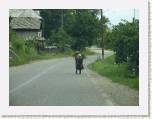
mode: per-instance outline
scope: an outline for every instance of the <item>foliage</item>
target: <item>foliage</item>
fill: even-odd
[[[62,27],[67,34],[72,37],[72,43],[71,41],[69,45],[71,45],[73,50],[77,50],[81,51],[85,49],[86,46],[90,46],[95,43],[96,43],[96,39],[100,37],[100,23],[99,14],[99,10],[83,9],[84,10],[80,9],[76,10],[77,9],[51,10],[46,9],[44,10],[40,10],[40,13],[45,22],[44,33],[45,38],[48,39],[47,42],[49,45],[55,43],[58,45],[62,45],[51,38],[54,37],[55,37],[56,33],[58,33],[60,27]],[[107,27],[106,24],[109,21],[108,18],[104,17],[103,16],[105,28]],[[63,22],[63,27],[61,24],[61,22]],[[58,36],[57,40],[59,38]],[[63,21],[62,19],[63,16]],[[66,40],[61,40],[64,41]]]
[[[18,36],[17,36],[15,32],[11,32],[10,36],[10,40],[11,44],[12,45],[14,50],[17,51],[21,50],[20,51],[22,50],[23,52],[24,48],[24,43],[26,43],[22,40],[20,40]]]
[[[13,53],[15,57],[12,57],[14,58],[10,60],[10,65],[16,65],[23,64],[30,61],[31,60],[35,57],[36,57],[37,53],[36,49],[32,46],[28,45],[26,45],[26,41],[25,41],[21,38],[17,36],[15,32],[11,32],[10,34],[10,38],[11,50],[10,48],[11,53]]]
[[[127,75],[128,70],[127,67],[128,69],[128,64],[126,63],[119,64],[119,65],[114,63],[114,57],[116,56],[112,55],[114,56],[111,56],[101,61],[97,61],[89,65],[89,69],[90,68],[100,74],[100,75],[108,77],[108,79],[112,80],[114,82],[129,86],[130,87],[134,89],[137,89],[138,91],[139,87],[139,80],[136,79],[140,78],[138,76],[134,77],[130,77],[130,75]]]
[[[128,68],[130,71],[131,76],[132,74],[137,75],[139,71],[138,72],[139,68],[139,22],[138,20],[134,20],[134,22],[123,21],[119,23],[119,25],[114,26],[114,27],[111,34],[110,39],[111,37],[111,42],[113,46],[113,48],[116,53],[115,59],[116,63],[120,63],[127,62],[128,64]]]
[[[93,15],[91,11],[90,13],[90,10],[76,10],[75,17],[76,21],[74,25],[74,27],[71,33],[74,38],[74,42],[72,46],[73,46],[72,48],[76,50],[80,50],[80,51],[84,50],[84,47],[89,46],[91,46],[92,45],[94,40],[98,37],[99,33],[99,18],[98,20],[97,16]]]
[[[11,46],[9,50],[11,51],[9,52],[15,56],[11,59],[10,60],[10,66],[19,65],[23,64],[28,63],[31,61],[35,60],[48,59],[57,58],[61,58],[67,56],[72,56],[73,52],[70,48],[65,48],[65,51],[64,52],[55,54],[47,53],[38,54],[35,46],[37,42],[33,40],[32,42],[32,40],[28,41],[26,41],[23,39],[17,36],[15,32],[11,32],[10,35],[10,42]],[[64,33],[63,34],[66,36]],[[63,30],[62,32],[64,32]]]
[[[111,39],[112,35],[112,29],[111,29],[107,27],[104,32],[104,48],[107,49],[113,49],[112,38]]]
[[[25,43],[26,46],[31,48],[35,48],[36,50],[38,43],[36,39],[31,39],[33,40],[26,40]]]
[[[57,9],[40,9],[40,14],[43,19],[44,25],[44,30],[43,28],[44,32],[44,37],[47,39],[50,37],[52,29],[53,30],[57,31],[56,30],[61,26],[61,10]]]
[[[49,41],[53,42],[50,44],[57,44],[55,45],[62,49],[63,52],[65,50],[63,49],[67,46],[65,45],[70,45],[70,43],[72,39],[65,31],[63,28],[59,28],[56,32],[54,30],[51,36],[50,37],[51,40]]]

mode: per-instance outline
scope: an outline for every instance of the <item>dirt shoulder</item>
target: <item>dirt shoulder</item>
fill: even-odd
[[[102,94],[103,90],[108,96],[110,98],[120,106],[138,106],[139,104],[139,91],[137,90],[132,89],[128,87],[127,86],[112,82],[111,80],[105,77],[101,76],[96,73],[92,71],[87,68],[87,69],[90,74],[91,78],[93,82],[97,87],[100,92],[100,89]]]

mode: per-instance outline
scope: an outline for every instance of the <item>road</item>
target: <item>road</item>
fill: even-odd
[[[92,75],[91,72],[86,66],[97,59],[96,55],[92,56],[88,56],[84,61],[84,65],[85,69],[83,70],[81,75],[77,74],[76,76],[75,71],[75,63],[73,58],[71,57],[56,59],[37,61],[36,62],[20,66],[15,67],[11,67],[9,71],[10,74],[9,79],[9,105],[12,106],[99,106],[114,105],[118,105],[113,99],[106,94],[106,92],[102,91],[102,87],[99,88],[93,79],[95,76]],[[106,51],[105,56],[106,57],[112,54],[112,52],[107,52]]]

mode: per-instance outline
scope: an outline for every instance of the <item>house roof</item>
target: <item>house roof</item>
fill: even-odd
[[[9,16],[12,17],[29,17],[33,18],[42,19],[42,17],[40,17],[39,12],[40,11],[35,11],[31,9],[10,9],[9,12]]]
[[[42,18],[40,16],[38,11],[35,11],[31,9],[10,9],[9,14],[9,15],[12,19],[11,20],[10,25],[12,29],[40,29],[41,25],[41,20]]]
[[[26,17],[28,18],[24,17],[16,17],[18,18],[13,18],[11,21],[10,25],[12,29],[34,29],[32,30],[36,29],[40,29],[41,25],[41,20],[40,20],[36,18],[32,18]]]

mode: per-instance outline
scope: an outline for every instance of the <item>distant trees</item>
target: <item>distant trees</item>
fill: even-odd
[[[71,33],[72,37],[74,37],[74,44],[72,45],[73,49],[80,50],[84,50],[82,49],[86,46],[91,46],[95,40],[96,40],[99,35],[100,29],[99,31],[100,27],[100,23],[99,25],[100,22],[98,17],[95,12],[93,12],[90,10],[76,10],[75,17],[75,22],[73,26],[73,29]]]
[[[45,22],[45,24],[44,35],[48,42],[46,42],[50,45],[52,45],[54,43],[60,44],[59,42],[54,39],[56,39],[60,38],[56,35],[58,35],[64,33],[69,38],[67,39],[71,38],[71,39],[70,43],[68,39],[64,40],[64,37],[61,38],[62,42],[62,44],[69,44],[73,50],[83,50],[86,46],[90,46],[95,42],[98,37],[100,37],[100,21],[98,15],[98,11],[96,10],[91,10],[87,9],[83,10],[82,9],[74,10],[75,9],[71,10],[60,10],[58,9],[54,10],[50,10],[46,9],[44,10],[40,10],[40,13],[43,18]],[[62,30],[60,28],[62,25],[63,29]],[[60,31],[61,31],[63,32],[61,33]],[[59,34],[58,32],[59,30]]]
[[[139,20],[133,20],[133,22],[123,21],[118,24],[119,25],[114,26],[111,28],[108,27],[107,23],[109,23],[109,19],[104,16],[103,17],[102,25],[99,17],[100,15],[100,10],[90,9],[63,9],[65,10],[56,9],[52,10],[48,9],[43,9],[39,11],[45,22],[44,35],[47,40],[47,45],[51,45],[55,44],[56,46],[61,47],[64,52],[64,47],[67,45],[71,46],[72,49],[82,51],[86,46],[90,46],[94,44],[96,44],[100,47],[102,46],[101,37],[103,37],[104,41],[104,46],[105,48],[109,48],[114,50],[116,54],[115,57],[115,62],[118,64],[125,62],[129,63],[128,64],[129,71],[138,74],[139,66]],[[103,29],[103,34],[101,34],[101,26]]]
[[[44,37],[47,39],[50,37],[52,29],[53,30],[57,30],[61,25],[61,10],[57,9],[40,9],[40,14],[41,16],[44,20]]]
[[[67,45],[71,44],[72,40],[72,39],[65,31],[61,26],[58,30],[54,31],[52,31],[50,38],[51,39],[53,40],[49,40],[52,42],[50,43],[57,46],[62,49],[61,50],[61,51],[65,51],[64,50],[66,46]]]

